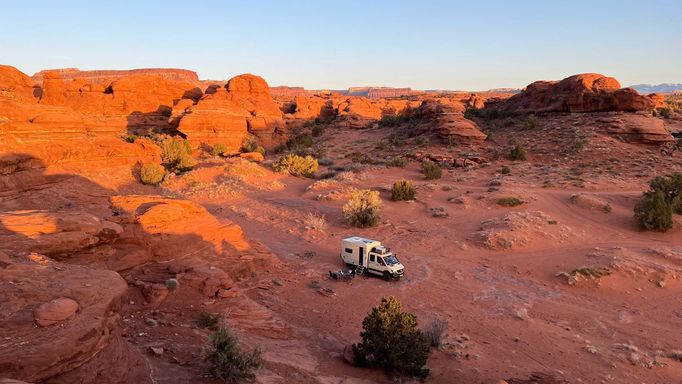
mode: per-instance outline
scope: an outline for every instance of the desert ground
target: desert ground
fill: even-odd
[[[0,291],[0,382],[57,383],[214,383],[202,352],[211,331],[197,324],[203,312],[217,314],[222,324],[236,333],[245,347],[260,347],[265,363],[255,376],[258,383],[393,383],[382,370],[352,366],[343,355],[349,345],[359,342],[363,319],[382,297],[394,296],[425,325],[437,319],[448,322],[442,344],[429,353],[427,383],[682,383],[682,216],[673,215],[673,228],[665,232],[644,231],[633,218],[633,208],[653,177],[682,171],[682,150],[677,141],[682,128],[682,113],[660,114],[677,99],[661,95],[640,95],[599,74],[582,74],[557,82],[535,82],[519,94],[463,93],[370,97],[274,91],[259,76],[243,75],[221,83],[204,84],[189,71],[160,71],[80,73],[51,71],[30,77],[9,66],[0,67]],[[347,281],[333,280],[328,273],[345,267],[339,257],[341,239],[354,235],[375,239],[390,247],[405,267],[405,277],[390,281],[364,274]],[[179,137],[191,146],[192,167],[168,173],[157,186],[140,183],[142,165],[166,162],[158,140]],[[380,191],[382,220],[373,228],[349,226],[341,209],[354,189]],[[320,164],[313,177],[296,177],[272,168],[287,153],[312,154]],[[402,178],[413,181],[417,192],[414,201],[391,201],[392,183]],[[425,158],[442,166],[442,178],[427,181],[421,167]],[[242,149],[249,139],[266,148],[265,156]],[[524,148],[528,158],[511,160],[508,153],[516,146]],[[500,204],[506,198],[518,198],[514,207]]]

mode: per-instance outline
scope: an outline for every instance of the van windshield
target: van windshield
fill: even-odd
[[[395,256],[392,255],[384,257],[384,261],[389,265],[394,265],[399,264],[399,261]]]

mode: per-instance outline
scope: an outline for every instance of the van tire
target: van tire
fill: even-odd
[[[383,277],[385,281],[390,281],[391,277],[389,273],[390,272],[384,271],[383,273]]]

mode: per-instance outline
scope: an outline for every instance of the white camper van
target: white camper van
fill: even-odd
[[[393,253],[386,247],[381,245],[379,241],[364,238],[355,236],[343,239],[341,245],[341,258],[346,265],[357,268],[360,273],[366,271],[370,273],[382,276],[387,280],[403,277],[404,271],[404,267]]]

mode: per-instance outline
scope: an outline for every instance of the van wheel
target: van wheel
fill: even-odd
[[[385,281],[390,281],[391,277],[389,273],[390,272],[384,271],[383,273],[383,277]]]

